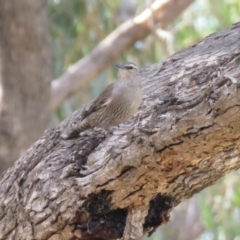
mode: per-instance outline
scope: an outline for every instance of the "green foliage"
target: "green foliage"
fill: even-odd
[[[240,202],[239,179],[239,170],[227,176],[220,181],[215,185],[203,191],[199,196],[200,200],[201,211],[203,219],[206,229],[213,232],[214,234],[212,239],[222,239],[224,240],[233,239],[237,236],[240,236],[240,231],[239,227],[240,223]]]
[[[86,1],[82,0],[46,0],[49,12],[54,68],[54,74],[55,78],[64,73],[67,67],[90,53],[99,43],[102,40],[131,15],[131,11],[135,8],[135,12],[139,13],[146,8],[146,1],[140,0],[117,0],[113,1],[99,0],[90,0]],[[160,38],[155,34],[150,35],[145,39],[136,43],[128,50],[122,54],[120,61],[133,61],[143,66],[158,62],[174,52],[185,48],[212,33],[227,27],[240,20],[240,0],[196,0],[187,10],[165,29],[165,38]],[[198,221],[204,226],[196,239],[217,240],[240,240],[240,191],[238,185],[238,172],[230,175],[220,181],[214,186],[207,189],[198,195],[199,203],[201,210],[201,219]],[[98,95],[101,90],[111,81],[116,77],[116,69],[115,66],[99,75],[88,88],[82,90],[75,96],[66,101],[56,114],[55,121],[61,120],[71,113],[71,112]],[[163,239],[174,240],[178,239],[179,233],[177,229],[169,230],[168,227],[161,228],[157,234],[153,235],[151,239]]]

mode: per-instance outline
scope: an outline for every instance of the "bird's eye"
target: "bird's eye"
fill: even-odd
[[[127,69],[132,70],[134,68],[131,66],[126,67]]]

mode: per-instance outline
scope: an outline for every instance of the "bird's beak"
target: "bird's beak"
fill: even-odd
[[[119,68],[123,68],[122,69],[124,68],[124,65],[120,63],[118,63],[115,65]]]

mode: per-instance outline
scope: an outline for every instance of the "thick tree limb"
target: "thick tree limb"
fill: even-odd
[[[121,54],[138,40],[145,38],[150,33],[152,28],[159,22],[163,26],[169,23],[178,16],[186,8],[194,1],[192,0],[166,0],[162,1],[156,1],[151,6],[138,16],[120,26],[108,36],[93,50],[91,54],[78,61],[70,67],[64,75],[52,82],[52,92],[51,109],[53,110],[57,108],[66,98],[75,93],[92,79],[114,62]]]
[[[77,139],[67,140],[60,139],[61,130],[81,116],[81,110],[77,111],[57,128],[48,130],[43,137],[30,148],[23,157],[16,162],[15,166],[6,173],[0,184],[0,239],[82,239],[115,239],[123,237],[127,239],[136,239],[142,236],[143,232],[150,232],[163,223],[167,223],[169,219],[168,213],[174,206],[210,185],[229,172],[239,168],[240,140],[240,97],[239,93],[240,79],[240,22],[228,29],[210,36],[195,45],[168,58],[165,62],[142,69],[142,77],[145,93],[145,97],[138,115],[109,134],[100,129],[84,131]],[[135,126],[138,118],[139,124]]]

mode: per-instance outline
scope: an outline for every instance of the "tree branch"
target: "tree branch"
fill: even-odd
[[[131,46],[138,40],[145,38],[150,32],[152,27],[156,26],[157,23],[161,23],[162,27],[169,23],[174,19],[187,7],[194,1],[192,0],[166,0],[164,1],[156,1],[151,6],[138,16],[120,26],[102,41],[92,52],[92,53],[75,63],[67,70],[65,74],[52,82],[52,92],[51,109],[54,110],[69,96],[76,92],[110,65],[127,49]]]
[[[64,140],[60,138],[61,131],[80,117],[81,109],[76,111],[73,115],[61,123],[59,127],[46,131],[45,135],[30,148],[23,157],[16,162],[15,166],[6,172],[0,184],[0,239],[60,239],[102,240],[119,238],[130,239],[138,239],[145,232],[151,233],[160,225],[168,222],[171,209],[185,199],[190,197],[210,185],[229,172],[239,168],[240,140],[239,118],[240,98],[239,90],[240,82],[240,22],[230,28],[206,38],[197,44],[175,54],[162,63],[156,64],[141,70],[145,96],[138,115],[113,130],[111,134],[100,129],[86,130],[76,139]],[[139,124],[135,126],[138,118]]]

